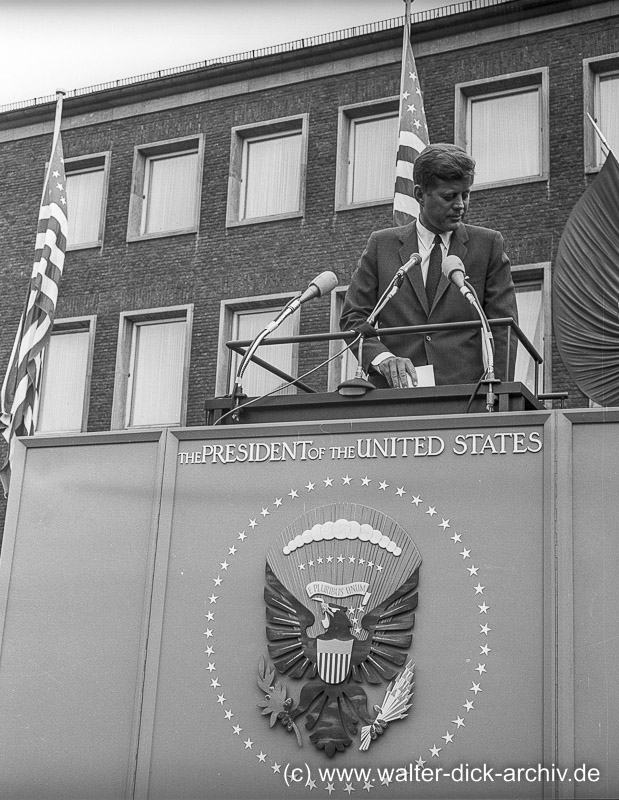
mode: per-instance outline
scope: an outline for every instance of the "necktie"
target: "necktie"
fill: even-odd
[[[437,234],[434,239],[434,244],[430,254],[429,264],[426,282],[426,294],[428,299],[429,307],[432,307],[433,302],[440,279],[442,271],[442,264],[443,258],[441,246],[441,237]]]

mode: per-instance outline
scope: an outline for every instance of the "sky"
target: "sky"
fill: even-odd
[[[402,17],[406,11],[403,0],[0,0],[0,27],[2,42],[0,49],[0,106],[54,95],[57,89],[72,90],[252,50],[378,21]],[[413,0],[411,9],[413,13],[451,4],[453,0]]]

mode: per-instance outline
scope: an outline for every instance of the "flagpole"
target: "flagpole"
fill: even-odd
[[[606,149],[605,155],[606,157],[609,153],[614,155],[614,154],[607,140],[598,126],[590,114],[587,111],[587,116],[594,128],[594,129],[598,136],[602,145],[602,147]]]

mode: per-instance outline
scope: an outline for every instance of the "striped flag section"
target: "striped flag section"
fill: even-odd
[[[348,674],[350,667],[352,650],[355,639],[346,640],[332,639],[323,639],[317,638],[317,665],[319,674],[323,681],[330,684],[338,684],[345,680]]]
[[[417,156],[430,143],[423,101],[410,40],[410,6],[408,2],[404,28],[400,98],[398,145],[396,163],[396,175],[393,208],[393,220],[395,225],[405,225],[418,216],[419,210],[418,205],[413,196],[413,164]]]
[[[66,184],[60,127],[61,98],[59,98],[56,116],[52,153],[47,173],[39,214],[33,266],[25,309],[20,320],[7,371],[0,394],[1,410],[0,421],[6,426],[2,434],[8,444],[8,454],[0,474],[7,495],[10,481],[10,466],[16,436],[30,435],[34,434],[43,353],[51,334],[57,301],[59,285],[63,270],[68,230]]]

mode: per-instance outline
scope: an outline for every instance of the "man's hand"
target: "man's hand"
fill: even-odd
[[[409,388],[409,375],[414,387],[417,387],[418,382],[415,368],[410,359],[401,357],[391,357],[384,360],[376,367],[385,378],[391,388]]]

